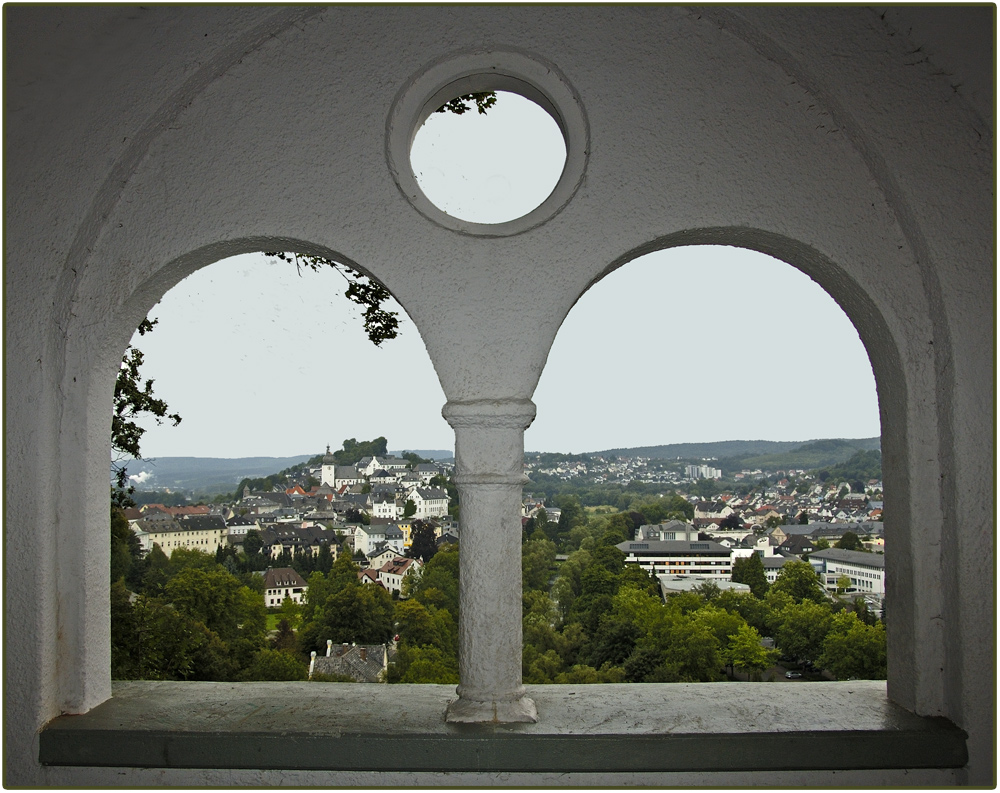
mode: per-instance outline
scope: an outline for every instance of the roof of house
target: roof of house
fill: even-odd
[[[448,499],[448,494],[443,488],[415,488],[414,490],[423,500]]]
[[[212,530],[226,530],[226,523],[222,517],[217,515],[184,515],[179,518],[179,522],[185,530],[205,531]]]
[[[398,556],[386,562],[381,568],[379,572],[382,572],[394,575],[404,575],[415,563],[419,566],[418,560],[399,556]]]
[[[792,553],[799,554],[811,551],[815,546],[815,541],[811,536],[799,534],[795,534],[787,538],[779,547]]]
[[[264,585],[265,589],[284,587],[299,587],[303,588],[307,587],[307,582],[303,579],[301,575],[291,568],[267,568],[264,577]]]
[[[388,662],[394,657],[394,652],[383,645],[334,645],[331,656],[318,656],[315,660],[313,673],[343,675],[351,677],[358,682],[374,683],[379,681],[379,677]]]

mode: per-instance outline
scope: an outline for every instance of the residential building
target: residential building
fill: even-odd
[[[448,515],[449,499],[447,492],[441,488],[411,488],[406,494],[402,501],[412,500],[416,507],[416,512],[411,519],[425,519],[443,517]]]
[[[214,554],[220,546],[224,544],[228,535],[226,523],[220,516],[204,515],[182,517],[177,519],[141,519],[132,524],[136,534],[144,551],[148,551],[156,544],[168,557],[178,548],[195,549]]]
[[[377,581],[390,592],[400,592],[402,581],[406,574],[412,570],[418,573],[422,566],[421,562],[417,559],[412,559],[400,556],[396,556],[385,563],[377,570]]]
[[[264,572],[264,587],[265,607],[280,607],[286,598],[300,605],[304,602],[308,587],[307,582],[292,568],[269,568]]]
[[[694,525],[678,520],[671,520],[663,524],[649,524],[640,526],[636,531],[636,542],[653,540],[658,541],[698,541],[698,532]]]

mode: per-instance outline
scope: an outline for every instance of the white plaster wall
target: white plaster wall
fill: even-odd
[[[886,473],[891,697],[920,713],[947,715],[970,732],[970,780],[987,780],[993,764],[993,683],[981,671],[993,668],[994,374],[993,127],[982,105],[981,69],[992,68],[992,53],[966,43],[961,31],[988,23],[981,9],[959,10],[940,38],[918,19],[923,53],[916,54],[900,6],[887,18],[862,7],[456,7],[155,7],[6,9],[6,572],[8,590],[32,593],[6,602],[6,781],[39,782],[33,731],[56,713],[85,711],[109,696],[106,467],[112,385],[122,351],[139,320],[168,288],[197,268],[242,250],[330,251],[376,276],[392,290],[421,332],[449,401],[529,400],[560,322],[579,296],[602,275],[653,248],[707,242],[744,245],[784,258],[823,285],[852,317],[870,354],[878,383]],[[531,231],[499,239],[456,233],[416,212],[394,183],[384,152],[392,105],[430,62],[511,49],[551,65],[574,89],[590,135],[583,181],[561,212]],[[469,447],[470,470],[491,470]]]

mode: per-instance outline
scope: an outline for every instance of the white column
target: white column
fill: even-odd
[[[442,415],[456,431],[456,465],[454,479],[460,495],[460,543],[459,698],[448,707],[447,720],[451,722],[534,722],[538,720],[534,702],[526,696],[521,680],[522,640],[521,611],[521,529],[520,510],[523,485],[527,480],[523,473],[523,433],[535,416],[535,406],[530,400],[510,399],[446,403]]]

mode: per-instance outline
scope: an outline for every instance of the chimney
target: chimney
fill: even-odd
[[[367,661],[367,648],[365,647],[361,647],[359,651],[360,653],[360,657],[362,661]]]
[[[311,658],[309,667],[308,676],[308,680],[312,678],[317,654],[316,651],[311,651],[310,658]]]
[[[328,658],[331,654],[332,642],[331,638],[327,640],[327,646],[326,655]]]

